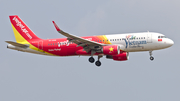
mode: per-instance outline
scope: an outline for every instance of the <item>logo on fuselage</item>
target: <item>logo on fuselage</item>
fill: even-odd
[[[58,43],[58,47],[62,46],[63,45],[69,46],[70,43],[69,40],[65,40],[67,41],[59,42]]]
[[[124,40],[126,44],[126,48],[128,48],[129,45],[129,49],[130,48],[143,47],[142,44],[147,44],[146,40],[142,39],[139,41],[135,41],[136,37],[137,36],[131,35],[127,35],[126,38],[122,39]],[[137,39],[138,39],[138,38],[137,37]]]

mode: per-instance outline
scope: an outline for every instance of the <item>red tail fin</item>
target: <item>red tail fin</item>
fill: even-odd
[[[30,29],[17,15],[8,16],[10,17],[10,19],[13,29],[15,36],[17,42],[19,42],[23,41],[24,39],[27,40],[29,41],[35,39],[39,39]],[[25,38],[23,39],[21,38]]]

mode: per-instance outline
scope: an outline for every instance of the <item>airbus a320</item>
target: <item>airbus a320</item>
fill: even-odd
[[[150,59],[150,60],[154,60],[154,58],[152,55],[152,51],[167,48],[173,45],[174,43],[172,40],[166,37],[162,34],[153,32],[133,33],[122,34],[102,35],[92,36],[78,37],[78,36],[67,33],[61,30],[54,21],[52,21],[55,27],[58,32],[66,37],[67,38],[47,39],[42,39],[36,36],[26,24],[16,15],[11,15],[13,16],[9,16],[13,31],[15,36],[16,42],[12,41],[5,41],[8,43],[7,48],[24,52],[27,52],[37,54],[53,56],[89,56],[90,58],[88,59],[90,63],[95,63],[96,66],[101,66],[100,57],[101,59],[104,55],[108,59],[112,59],[116,61],[125,61],[129,59],[129,52],[149,51]],[[93,56],[97,56],[98,58],[96,62]]]

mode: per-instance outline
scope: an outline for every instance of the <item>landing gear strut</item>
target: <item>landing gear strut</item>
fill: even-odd
[[[93,50],[91,50],[91,57],[89,58],[89,62],[92,63],[94,63],[95,59],[94,60],[93,56],[96,52]],[[98,60],[104,56],[100,54],[98,55],[98,59],[95,63],[96,66],[101,66],[101,62]]]
[[[89,61],[90,63],[94,63],[95,59],[93,58],[93,54],[97,53],[96,52],[92,50],[91,53],[91,58],[90,56]]]
[[[95,63],[96,66],[101,66],[101,62],[98,60],[103,57],[102,55],[98,55],[98,59]]]
[[[152,55],[152,51],[149,51],[150,56],[150,60],[153,61],[154,59],[154,57]]]

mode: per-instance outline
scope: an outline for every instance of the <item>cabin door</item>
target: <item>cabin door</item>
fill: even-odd
[[[38,46],[39,50],[43,50],[43,41],[39,41],[38,44]]]
[[[153,34],[149,33],[147,35],[147,43],[152,43],[152,35]]]

